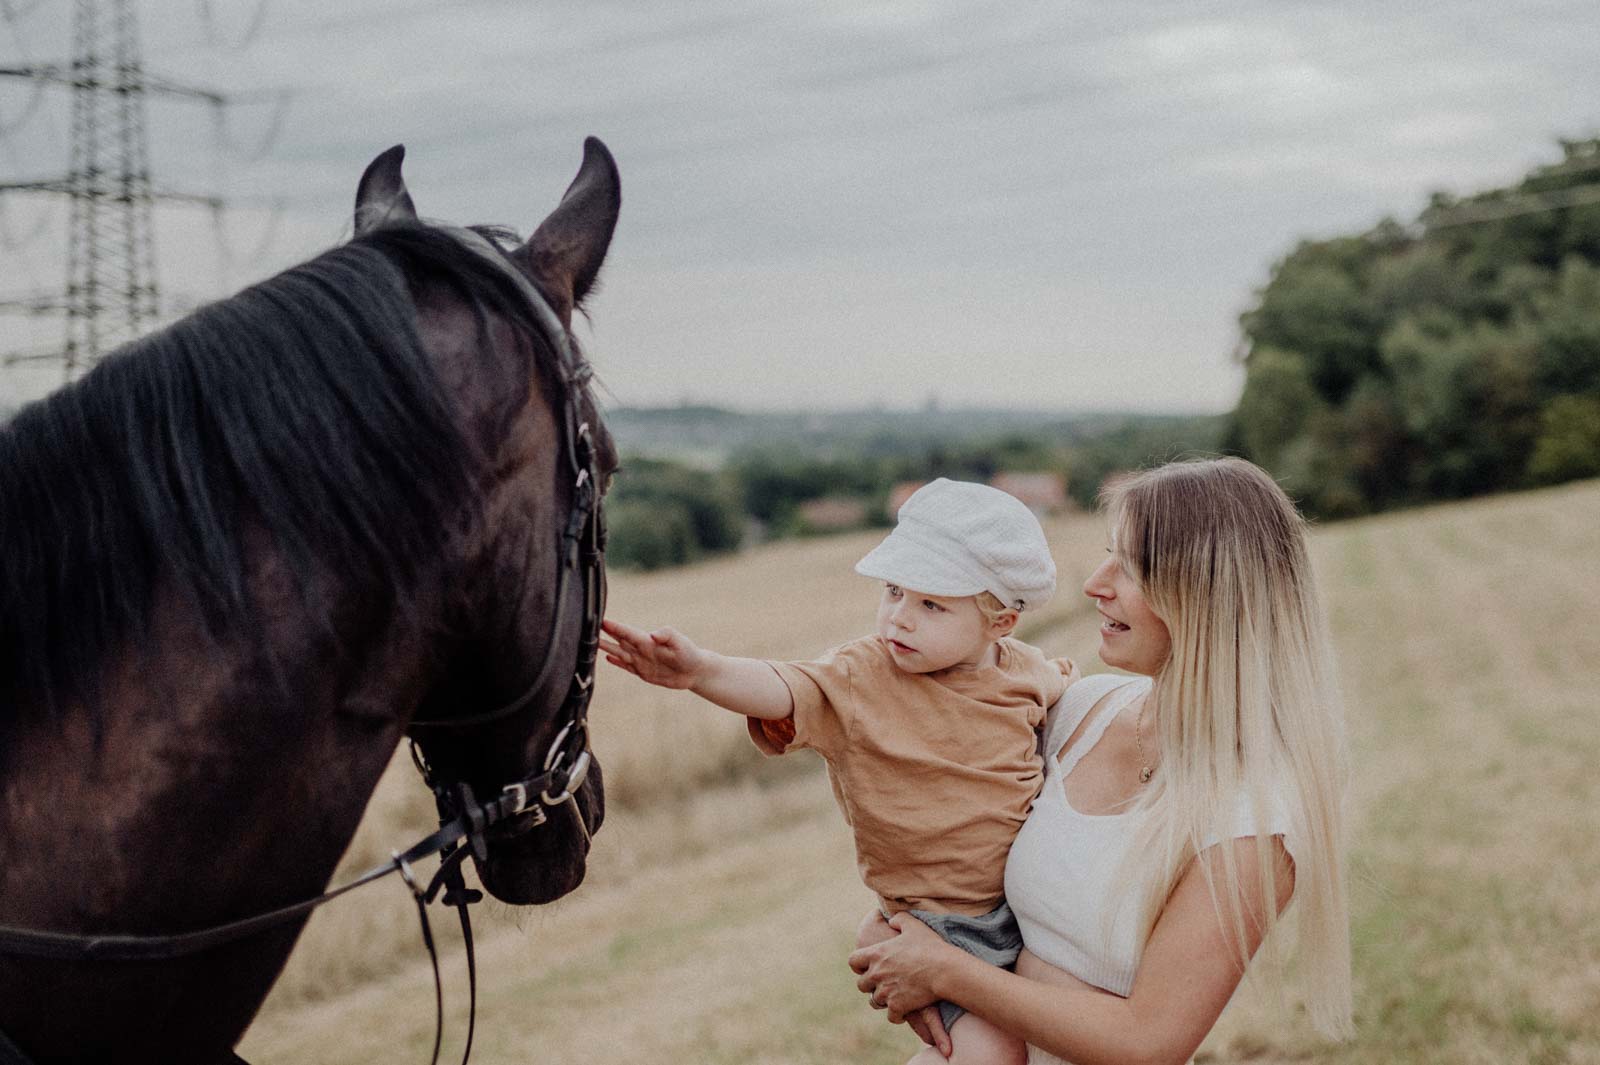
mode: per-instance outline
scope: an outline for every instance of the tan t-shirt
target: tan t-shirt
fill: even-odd
[[[1007,638],[998,642],[995,666],[914,674],[899,669],[881,637],[871,636],[842,645],[813,662],[771,664],[792,691],[795,709],[792,717],[776,721],[749,718],[750,736],[766,754],[779,754],[798,748],[814,749],[826,760],[836,799],[854,833],[860,876],[889,912],[912,908],[977,916],[992,910],[1002,900],[1005,859],[1044,779],[1036,732],[1048,708],[1079,675],[1070,660],[1047,660],[1035,647]]]

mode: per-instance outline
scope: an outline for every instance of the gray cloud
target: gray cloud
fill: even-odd
[[[1553,137],[1590,135],[1600,124],[1600,70],[1591,59],[1600,13],[1588,0],[1506,5],[1374,3],[978,2],[715,0],[667,9],[626,0],[447,3],[272,0],[260,35],[242,52],[207,46],[189,4],[141,6],[151,67],[240,90],[290,85],[298,95],[271,155],[248,165],[221,155],[203,111],[178,103],[152,106],[154,160],[173,183],[218,184],[245,204],[240,235],[259,234],[275,198],[287,204],[278,242],[260,262],[219,271],[207,224],[173,218],[162,227],[163,269],[176,286],[243,283],[338,240],[356,175],[377,150],[406,142],[408,179],[425,214],[531,228],[570,179],[584,134],[603,136],[622,166],[626,205],[588,342],[617,398],[634,404],[698,398],[747,406],[913,404],[925,399],[1070,408],[1225,409],[1238,393],[1235,317],[1293,241],[1414,213],[1437,186],[1465,190],[1514,177],[1554,155]],[[60,107],[53,132],[38,120],[0,152],[0,168],[12,174],[23,160],[66,159]],[[247,26],[255,0],[214,0],[220,37]],[[62,14],[31,18],[26,46],[66,45]],[[230,118],[235,141],[250,142],[271,114],[260,104]],[[23,102],[17,88],[0,85],[0,124]],[[50,275],[49,254],[30,252],[29,275]],[[0,290],[26,284],[9,258]]]

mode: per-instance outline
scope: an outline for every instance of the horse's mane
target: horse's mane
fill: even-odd
[[[252,617],[242,533],[247,524],[265,531],[305,588],[313,571],[364,582],[404,610],[412,576],[461,532],[461,515],[479,481],[476,457],[419,339],[413,293],[419,284],[445,284],[474,309],[486,358],[550,358],[515,283],[504,269],[444,230],[408,225],[378,229],[121,348],[80,380],[19,411],[0,436],[0,736],[26,707],[49,713],[71,696],[95,701],[96,678],[115,649],[138,646],[159,589],[187,597],[215,636]],[[484,324],[489,313],[507,319],[524,339],[516,352],[494,354]],[[524,388],[507,409],[526,401]]]

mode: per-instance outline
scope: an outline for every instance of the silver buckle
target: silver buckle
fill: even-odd
[[[575,723],[570,721],[560,730],[548,749],[543,765],[545,771],[551,771],[559,762],[564,753],[565,743]]]
[[[395,866],[399,871],[403,880],[408,888],[417,898],[421,899],[424,893],[417,881],[409,864],[401,856],[399,850],[391,850],[391,858]]]
[[[514,815],[525,813],[530,813],[532,817],[531,825],[535,827],[545,823],[547,819],[544,807],[537,804],[530,805],[526,784],[520,782],[503,786],[502,795],[511,795],[515,797],[515,802],[508,815]]]
[[[575,790],[581,786],[585,779],[592,760],[589,751],[585,750],[577,758],[567,778],[563,791],[557,796],[551,796],[548,790],[544,791],[540,797],[542,803],[551,807],[557,806],[571,799]]]

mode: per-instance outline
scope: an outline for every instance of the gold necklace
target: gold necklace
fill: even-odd
[[[1139,773],[1139,781],[1141,785],[1148,783],[1153,773],[1153,767],[1146,762],[1141,737],[1141,728],[1145,710],[1148,703],[1148,695],[1141,702],[1139,713],[1136,717],[1135,732],[1135,738],[1140,766]]]

